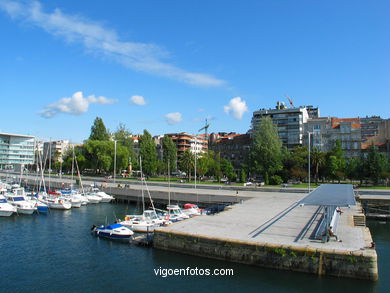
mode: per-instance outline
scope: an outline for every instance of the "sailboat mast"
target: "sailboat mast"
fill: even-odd
[[[51,144],[51,139],[50,137],[49,144],[49,183],[48,187],[50,191],[51,189],[51,158],[52,160],[51,154],[52,156],[51,151],[52,142]]]
[[[143,182],[144,180],[142,168],[142,158],[140,155],[140,163],[141,179],[141,190],[142,198],[143,212],[145,209],[145,204],[144,195]]]
[[[72,165],[71,180],[71,191],[73,188],[73,181],[74,169],[75,153],[74,148],[74,144],[72,147]]]
[[[170,205],[170,159],[168,156],[168,205]]]

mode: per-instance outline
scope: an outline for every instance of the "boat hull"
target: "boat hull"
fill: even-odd
[[[50,209],[67,210],[71,209],[71,204],[69,203],[59,204],[61,203],[49,203],[49,207]]]
[[[106,203],[111,202],[112,199],[110,198],[104,198],[102,197],[100,202],[102,203]]]
[[[95,233],[96,236],[110,239],[125,240],[130,240],[133,234],[122,234],[110,233],[102,231],[98,231],[99,230],[95,231]]]
[[[17,210],[19,214],[25,214],[29,215],[33,214],[36,209],[34,208],[19,208],[18,206]]]
[[[4,217],[11,216],[14,212],[15,211],[0,210],[0,216]]]

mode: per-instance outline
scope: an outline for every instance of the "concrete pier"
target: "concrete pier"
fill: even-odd
[[[342,243],[332,238],[329,242],[314,240],[309,237],[312,231],[308,231],[302,239],[297,240],[298,236],[313,216],[317,208],[313,206],[296,206],[279,219],[274,217],[286,211],[301,199],[304,195],[289,193],[262,193],[257,197],[234,206],[229,210],[213,216],[200,216],[176,223],[170,226],[156,229],[154,237],[154,247],[167,250],[183,253],[265,267],[304,272],[316,274],[374,280],[378,279],[377,256],[375,249],[371,248],[372,239],[369,230],[365,227],[364,216],[359,205],[351,208],[344,208],[339,220],[336,233]]]

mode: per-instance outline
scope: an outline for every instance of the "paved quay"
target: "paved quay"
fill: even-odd
[[[337,241],[332,237],[329,242],[311,239],[310,235],[313,231],[318,219],[313,222],[305,236],[300,239],[300,235],[317,210],[319,206],[296,205],[306,195],[294,193],[261,192],[258,196],[236,205],[224,212],[211,216],[199,216],[183,221],[175,223],[167,227],[159,228],[155,231],[155,247],[162,249],[260,266],[329,275],[376,280],[377,276],[377,256],[375,250],[371,248],[372,239],[369,229],[363,225],[356,225],[356,218],[364,218],[360,205],[342,208],[342,210],[335,233],[341,241]],[[295,205],[288,213],[282,213]]]
[[[290,194],[289,193],[277,194],[271,192],[269,193],[262,193],[257,197],[236,205],[230,210],[211,216],[204,216],[196,217],[186,221],[181,221],[163,229],[167,231],[182,232],[190,231],[194,235],[225,238],[233,239],[256,243],[272,243],[293,246],[330,249],[338,249],[348,251],[359,251],[367,247],[365,236],[367,232],[367,228],[353,225],[353,215],[360,213],[358,206],[342,209],[343,212],[340,218],[336,234],[343,242],[337,242],[332,238],[329,242],[323,243],[320,241],[308,239],[310,231],[305,238],[295,243],[295,240],[312,216],[317,208],[314,206],[298,206],[263,232],[259,233],[259,227],[290,206],[304,197],[304,195]]]

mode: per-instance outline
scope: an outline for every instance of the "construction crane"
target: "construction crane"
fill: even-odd
[[[291,105],[292,108],[296,108],[295,107],[291,98],[287,95],[284,96],[287,97],[288,100],[290,105]]]
[[[208,135],[207,137],[208,131],[208,129],[210,125],[207,120],[207,117],[205,120],[205,126],[198,130],[198,132],[202,132],[200,131],[205,130],[205,138],[207,141],[208,142],[209,142]]]

